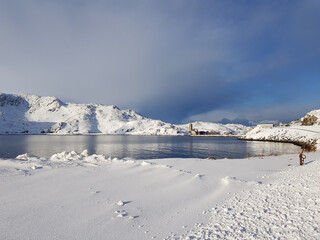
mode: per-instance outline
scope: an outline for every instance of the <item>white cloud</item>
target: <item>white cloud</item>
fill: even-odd
[[[225,118],[232,121],[237,120],[247,120],[253,125],[261,123],[269,122],[276,123],[285,122],[289,122],[294,120],[299,119],[305,115],[310,110],[319,108],[319,102],[317,105],[316,103],[311,105],[295,103],[291,105],[283,105],[279,104],[278,106],[267,106],[241,107],[233,109],[223,110],[213,110],[205,113],[194,115],[184,120],[185,122],[194,121],[202,121],[219,122]]]

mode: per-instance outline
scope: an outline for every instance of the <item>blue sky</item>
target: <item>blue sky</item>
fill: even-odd
[[[175,123],[187,122],[192,120],[255,123],[266,121],[289,121],[302,117],[308,110],[320,108],[320,13],[320,1],[316,0],[233,1],[189,0],[134,1],[136,0],[93,1],[3,0],[0,4],[0,70],[1,92],[10,93],[27,93],[48,96],[56,96],[64,101],[84,103],[99,103],[118,106],[123,109],[133,109],[148,117]]]

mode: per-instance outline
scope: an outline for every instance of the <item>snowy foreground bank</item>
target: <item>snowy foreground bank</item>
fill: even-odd
[[[58,153],[47,159],[22,155],[15,159],[0,159],[0,239],[219,239],[320,239],[320,192],[318,185],[320,178],[320,152],[308,153],[305,167],[298,166],[298,154],[234,160],[178,159],[163,159],[143,161],[126,159],[122,160],[114,159],[99,155],[88,156],[85,150],[82,154],[72,153]]]

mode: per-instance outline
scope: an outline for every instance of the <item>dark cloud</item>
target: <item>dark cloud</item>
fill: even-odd
[[[94,102],[117,105],[122,108],[129,108],[137,110],[147,116],[177,123],[202,116],[205,120],[220,121],[224,118],[240,120],[257,121],[266,120],[267,115],[280,119],[285,119],[292,102],[304,103],[307,108],[320,100],[316,91],[319,87],[320,38],[320,6],[319,1],[204,1],[200,3],[194,0],[186,1],[48,1],[32,0],[28,1],[0,1],[0,76],[2,91],[12,93],[28,93],[56,96],[66,100],[80,102]],[[282,106],[282,111],[276,114],[260,112],[260,116],[253,117],[253,109],[269,109],[273,106]],[[227,112],[236,108],[243,109],[249,117],[236,114],[228,116]],[[220,119],[213,117],[211,112],[226,112]]]

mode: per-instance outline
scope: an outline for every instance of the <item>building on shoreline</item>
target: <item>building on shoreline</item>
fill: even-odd
[[[222,135],[218,132],[206,131],[200,131],[197,129],[193,128],[193,127],[192,123],[189,123],[189,133],[191,136],[208,135]]]

